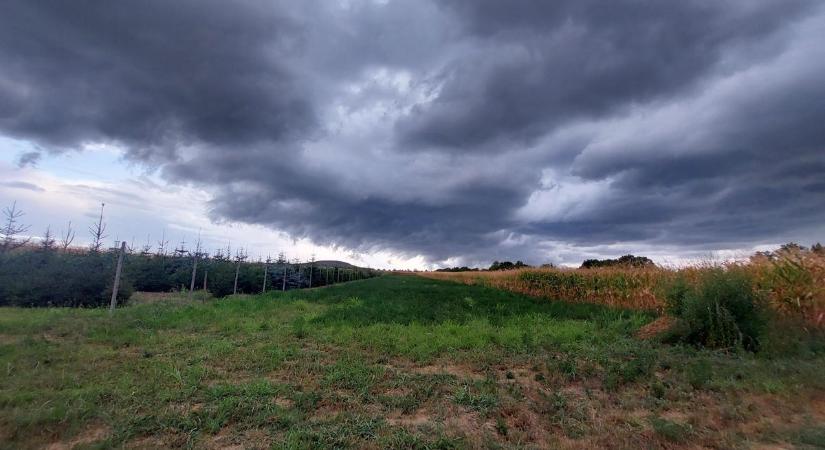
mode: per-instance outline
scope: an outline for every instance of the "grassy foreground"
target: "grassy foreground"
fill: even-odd
[[[563,448],[752,447],[762,445],[813,447],[825,444],[825,354],[813,344],[763,354],[715,353],[635,339],[635,331],[653,318],[646,313],[611,309],[595,305],[552,302],[500,290],[408,276],[387,276],[323,288],[195,303],[164,301],[121,308],[112,319],[102,310],[0,308],[0,447],[5,448],[156,448],[160,447],[235,448],[474,448]]]

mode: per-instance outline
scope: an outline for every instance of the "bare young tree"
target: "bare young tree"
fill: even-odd
[[[146,243],[142,246],[140,254],[142,255],[140,256],[147,256],[151,253],[152,247],[151,242],[151,238],[150,234],[147,234],[147,239]]]
[[[54,237],[51,232],[50,227],[51,226],[47,226],[47,227],[41,241],[40,245],[42,250],[46,251],[50,251],[54,249],[56,244]]]
[[[67,229],[65,233],[61,235],[60,243],[59,244],[62,250],[65,252],[74,240],[75,236],[75,232],[72,228],[71,220],[70,222],[69,220]]]
[[[99,253],[103,244],[103,240],[108,237],[105,233],[106,225],[103,221],[103,214],[105,203],[101,203],[101,208],[100,212],[99,221],[95,224],[89,227],[89,231],[92,237],[92,242],[90,245],[90,250],[94,253]]]
[[[235,261],[236,259],[236,270],[235,274],[233,291],[233,295],[237,294],[237,289],[239,273],[239,270],[242,262],[247,259],[248,255],[244,253],[244,249],[242,248],[236,252]]]
[[[164,228],[161,239],[158,243],[158,252],[157,252],[159,256],[165,256],[166,252],[166,248],[169,242],[169,241],[165,239],[165,230]]]
[[[174,256],[181,257],[182,257],[189,254],[189,252],[186,248],[186,244],[185,237],[184,237],[177,248],[175,248],[173,252]]]
[[[26,214],[23,211],[16,208],[16,200],[10,207],[6,207],[3,211],[4,220],[4,224],[0,232],[0,253],[4,253],[26,245],[32,239],[29,237],[22,237],[18,235],[26,232],[30,229],[30,225],[24,225],[20,223],[20,218]]]

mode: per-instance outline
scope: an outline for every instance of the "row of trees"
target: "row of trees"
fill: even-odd
[[[616,259],[590,259],[586,260],[582,263],[581,268],[615,267],[632,267],[637,268],[654,267],[655,263],[649,258],[642,256],[636,256],[629,254]]]
[[[581,268],[611,267],[615,266],[626,267],[652,267],[655,265],[653,261],[643,256],[625,255],[617,259],[590,259],[586,260],[582,263]],[[514,263],[510,261],[494,261],[487,270],[492,271],[496,271],[511,270],[532,267],[518,260]],[[477,271],[481,269],[464,267],[457,267],[438,269],[435,271],[446,272],[454,272]],[[555,267],[553,264],[542,264],[541,268],[550,268]]]
[[[205,290],[218,297],[239,293],[253,293],[314,287],[377,276],[381,272],[337,263],[288,261],[282,252],[275,261],[269,258],[251,262],[243,249],[236,250],[233,255],[231,248],[220,249],[210,254],[204,251],[199,238],[193,249],[187,249],[184,241],[172,250],[164,236],[155,247],[148,242],[140,248],[127,244],[118,297],[120,303],[126,301],[134,290],[157,292]],[[25,234],[30,228],[20,222],[24,214],[13,204],[3,211],[5,220],[0,231],[0,305],[33,306],[101,306],[107,304],[112,294],[112,287],[119,248],[118,241],[112,248],[105,248],[106,230],[102,204],[100,216],[89,229],[92,239],[88,248],[72,247],[75,234],[71,227],[57,239],[48,228],[43,236],[35,241]]]
[[[519,260],[514,263],[510,261],[494,261],[488,269],[470,268],[466,266],[436,269],[437,272],[455,272],[478,271],[482,270],[495,271],[509,270],[525,268],[530,268],[531,266]],[[551,264],[542,264],[541,268],[555,267]]]

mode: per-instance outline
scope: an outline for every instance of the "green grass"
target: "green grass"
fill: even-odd
[[[269,448],[437,448],[557,446],[572,439],[583,446],[657,447],[696,443],[726,447],[759,441],[820,442],[822,426],[821,399],[825,398],[825,357],[815,348],[789,354],[718,353],[637,340],[634,331],[653,318],[646,314],[588,305],[544,301],[494,289],[406,276],[386,276],[319,289],[195,302],[181,300],[139,304],[119,309],[112,318],[104,310],[0,308],[0,448],[38,448],[57,442],[92,447],[217,447],[238,444]],[[765,409],[782,420],[762,424]],[[749,422],[760,432],[742,432]],[[796,429],[782,421],[794,417]]]

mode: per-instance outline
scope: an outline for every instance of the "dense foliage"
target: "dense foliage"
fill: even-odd
[[[738,268],[726,270],[715,268],[702,274],[699,283],[689,284],[684,278],[677,278],[666,295],[667,312],[678,319],[677,325],[673,331],[676,338],[685,342],[708,348],[729,348],[742,347],[749,350],[757,350],[766,325],[764,303],[751,278],[748,273]]]
[[[488,270],[493,271],[511,270],[515,269],[526,268],[532,267],[519,260],[514,263],[507,261],[498,262],[500,261],[494,261]]]
[[[108,253],[59,253],[55,251],[37,250],[0,254],[0,305],[33,306],[99,306],[109,304],[117,255]],[[121,283],[118,296],[120,302],[128,299],[133,289],[131,281],[126,277]]]
[[[587,259],[582,263],[581,268],[609,267],[613,267],[617,266],[622,267],[651,267],[655,266],[652,260],[643,256],[636,256],[629,254],[630,255],[625,255],[617,259]]]
[[[53,248],[36,248],[0,254],[0,305],[29,306],[74,306],[92,307],[106,305],[110,300],[118,252],[95,252],[59,251]],[[263,290],[299,289],[313,287],[376,276],[379,272],[368,269],[317,266],[309,263],[291,264],[285,261],[270,263],[241,263],[223,258],[199,258],[195,277],[195,290],[202,289],[206,280],[206,291],[217,297],[234,294],[236,270],[238,276],[237,293],[259,293]],[[126,301],[133,291],[162,292],[189,290],[191,284],[194,258],[190,256],[178,256],[129,253],[125,257],[118,303]],[[266,268],[266,285],[263,279]]]
[[[477,268],[472,268],[465,266],[460,266],[462,267],[455,266],[457,267],[453,267],[436,269],[437,272],[462,272],[475,271],[479,271],[479,269]]]

